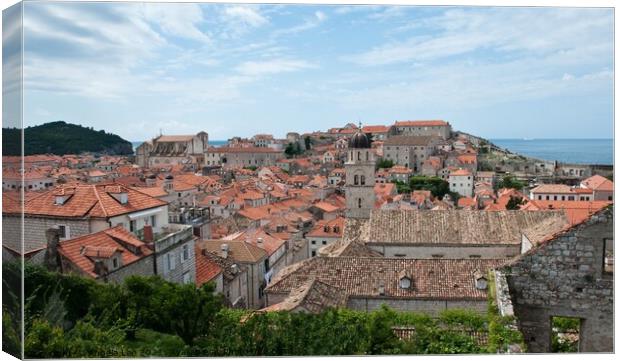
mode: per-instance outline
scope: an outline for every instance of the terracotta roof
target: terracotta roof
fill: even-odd
[[[319,313],[328,308],[334,308],[345,307],[347,302],[347,294],[341,289],[315,279],[311,279],[298,287],[292,289],[286,299],[281,302],[259,310],[259,312],[290,311],[301,308],[311,313]]]
[[[344,228],[345,218],[343,217],[338,217],[329,221],[324,220],[317,222],[311,231],[306,234],[306,237],[312,237],[335,238],[341,238],[343,233]]]
[[[204,252],[195,244],[195,256],[196,280],[195,282],[198,287],[202,286],[203,284],[211,281],[217,276],[223,272],[222,267],[211,257],[209,257],[210,253],[208,252]]]
[[[476,206],[476,201],[474,198],[470,197],[460,197],[458,201],[458,206],[461,207],[472,207]]]
[[[588,178],[581,182],[582,185],[590,189],[597,191],[614,191],[614,186],[613,182],[606,178],[599,175],[595,175]]]
[[[37,197],[26,202],[25,207],[25,214],[34,215],[65,217],[110,217],[134,212],[166,205],[168,203],[128,187],[117,185],[122,191],[127,192],[128,200],[126,204],[122,204],[106,191],[106,184],[97,184],[95,185],[84,185],[62,186],[46,192]],[[55,196],[64,194],[70,195],[63,205],[59,205],[55,204]]]
[[[249,263],[255,263],[260,261],[266,257],[267,253],[262,249],[245,241],[239,240],[203,240],[196,243],[200,249],[204,249],[211,253],[219,255],[221,254],[221,244],[228,244],[229,248],[229,257],[238,262]]]
[[[452,176],[470,176],[472,175],[471,171],[470,171],[466,169],[458,169],[456,170],[452,170],[449,175]]]
[[[325,212],[329,213],[338,211],[340,208],[330,203],[323,201],[321,201],[311,205],[322,210]]]
[[[550,217],[566,217],[563,211],[543,211],[539,212],[517,211],[501,211],[493,212],[481,211],[437,210],[433,211],[413,210],[380,210],[374,209],[371,213],[368,235],[362,239],[367,242],[371,241],[375,243],[420,244],[521,244],[521,231]],[[345,227],[345,238],[349,229]]]
[[[286,243],[286,241],[282,239],[276,237],[265,231],[261,227],[256,229],[250,229],[222,238],[223,241],[228,240],[239,240],[244,241],[264,250],[268,256],[272,255]],[[259,238],[262,239],[262,243],[259,243]]]
[[[94,262],[93,258],[108,258],[117,251],[121,251],[122,266],[124,266],[137,261],[152,254],[152,251],[147,247],[145,243],[136,238],[133,234],[127,231],[121,226],[117,226],[113,228],[64,241],[59,242],[58,247],[59,253],[86,274],[97,279],[98,275],[94,271]],[[128,244],[136,246],[140,253],[133,253],[126,245]]]
[[[481,290],[475,287],[474,273],[479,272],[485,274],[490,269],[503,265],[507,261],[500,259],[428,259],[422,260],[386,258],[331,257],[313,257],[291,267],[283,269],[266,289],[266,293],[287,293],[313,279],[341,289],[350,297],[394,298],[403,299],[466,300],[486,300],[488,290]],[[404,272],[411,278],[412,288],[404,289],[399,286],[399,282]],[[379,287],[384,286],[384,295],[380,294]]]
[[[160,186],[154,186],[152,187],[134,187],[133,189],[140,192],[150,196],[153,197],[157,197],[155,198],[167,196],[169,194]]]
[[[571,194],[575,193],[573,192],[571,187],[563,184],[542,184],[537,186],[529,191],[532,193],[541,193],[562,194]]]
[[[527,206],[522,207],[523,210],[533,211],[556,210],[560,210],[564,211],[568,220],[572,224],[576,224],[581,222],[597,212],[613,203],[612,202],[606,201],[547,201],[531,200]]]
[[[415,121],[396,121],[394,126],[411,127],[432,126],[446,126],[449,124],[448,123],[442,120],[419,120]]]
[[[194,137],[194,135],[161,135],[154,140],[157,142],[182,142],[191,141]]]
[[[389,131],[389,127],[388,126],[380,125],[377,125],[373,126],[364,126],[362,127],[362,131],[365,133],[385,133]]]

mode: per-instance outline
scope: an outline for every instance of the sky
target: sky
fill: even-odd
[[[205,4],[183,3],[59,3],[27,2],[24,6],[24,122],[26,126],[61,120],[115,133],[131,141],[143,141],[159,134],[190,134],[205,130],[213,140],[268,132],[282,138],[288,131],[307,132],[361,122],[368,125],[392,124],[397,120],[438,119],[449,121],[455,129],[490,138],[611,138],[613,133],[613,9],[574,8],[528,8]],[[11,35],[2,38],[6,47]]]

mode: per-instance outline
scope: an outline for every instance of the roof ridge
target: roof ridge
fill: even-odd
[[[92,188],[96,197],[98,202],[97,202],[100,206],[106,218],[108,217],[108,213],[103,205],[97,189],[96,185],[92,185]],[[91,211],[93,207],[91,207],[87,213],[90,213],[90,209]]]

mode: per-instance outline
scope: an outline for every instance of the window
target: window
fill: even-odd
[[[435,258],[442,258],[445,256],[442,254],[433,254],[432,257]]]
[[[546,197],[546,200],[550,200],[550,196],[548,194]]]
[[[60,239],[65,239],[69,238],[69,236],[68,227],[65,225],[58,225],[60,236],[59,234]]]
[[[175,261],[175,256],[172,252],[167,254],[166,255],[166,269],[169,270],[173,270],[176,268]]]
[[[311,242],[312,245],[315,245],[316,243],[315,239],[314,241],[313,239]]]
[[[354,177],[354,185],[358,185],[359,183],[359,177],[360,176],[356,175]]]
[[[554,201],[557,201],[557,196],[558,195],[554,196]]]
[[[565,196],[561,196],[561,200],[564,201],[565,200]]]
[[[394,257],[402,258],[406,257],[406,254],[394,254]]]
[[[316,256],[316,252],[314,249],[311,254],[313,258],[314,257]]]
[[[477,259],[481,258],[481,255],[473,254],[475,255],[470,255],[469,258],[473,259]]]
[[[603,239],[603,275],[613,275],[614,258],[613,253],[613,239]]]
[[[360,198],[358,198],[358,208],[362,208],[362,199]]]
[[[150,222],[152,227],[156,227],[156,216],[154,215],[153,214],[150,218]]]
[[[542,196],[540,195],[538,195],[538,200],[542,200]]]
[[[365,185],[365,176],[363,175],[361,175],[360,179],[361,179],[360,183],[362,184],[360,185]]]
[[[191,283],[191,276],[189,272],[190,271],[183,273],[183,282],[184,284],[188,284]]]
[[[136,221],[134,220],[130,220],[129,224],[130,228],[130,232],[132,232],[136,231]]]
[[[324,245],[328,244],[327,243],[327,241],[323,240],[322,243]]]
[[[183,253],[182,260],[183,262],[188,260],[190,258],[189,249],[189,245],[185,244],[187,245],[183,245]]]
[[[119,268],[118,267],[118,260],[117,258],[113,258],[113,269]]]

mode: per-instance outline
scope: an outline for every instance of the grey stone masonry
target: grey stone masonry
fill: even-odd
[[[556,316],[580,318],[581,322],[579,352],[613,352],[613,273],[605,272],[605,242],[613,239],[613,208],[609,207],[597,213],[586,221],[554,236],[525,253],[509,264],[502,270],[506,275],[515,315],[526,342],[528,352],[551,352],[551,319]]]

